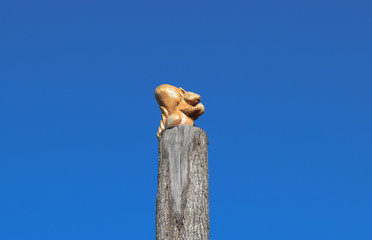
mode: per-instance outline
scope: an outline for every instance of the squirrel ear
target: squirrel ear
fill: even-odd
[[[184,95],[186,91],[180,87],[179,89],[182,96]]]

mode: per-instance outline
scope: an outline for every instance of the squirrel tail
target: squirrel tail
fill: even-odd
[[[166,108],[162,106],[160,106],[160,109],[162,113],[161,116],[162,119],[161,119],[159,128],[157,133],[157,137],[159,140],[160,134],[165,128],[165,124],[166,120],[169,115],[169,114]]]

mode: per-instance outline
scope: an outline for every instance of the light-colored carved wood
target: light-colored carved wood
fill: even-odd
[[[156,205],[156,240],[209,240],[209,195],[208,172],[208,141],[206,133],[202,129],[192,126],[186,125],[182,125],[163,131],[160,136],[159,145],[158,191]]]
[[[158,131],[157,136],[159,138],[160,133],[165,129],[181,125],[194,125],[194,121],[200,117],[205,111],[204,105],[201,103],[199,103],[201,99],[200,95],[192,92],[188,92],[181,88],[179,88],[166,84],[164,84],[157,87],[155,91],[155,97],[160,107],[162,117]]]

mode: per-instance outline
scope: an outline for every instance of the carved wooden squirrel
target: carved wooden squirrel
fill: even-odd
[[[181,88],[178,88],[167,84],[163,84],[156,88],[155,93],[155,97],[160,107],[162,119],[160,125],[157,135],[158,139],[160,137],[160,133],[165,129],[180,125],[194,125],[194,121],[206,111],[202,103],[199,103],[201,99],[200,95],[192,92],[188,92]]]

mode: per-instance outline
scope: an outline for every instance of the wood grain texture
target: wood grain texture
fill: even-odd
[[[192,126],[186,125],[182,125],[163,131],[159,139],[159,158],[158,189],[156,205],[156,240],[209,240],[209,196],[208,173],[208,141],[206,133],[202,129]]]

